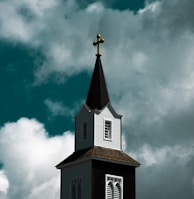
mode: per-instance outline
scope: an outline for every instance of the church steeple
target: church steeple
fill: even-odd
[[[96,56],[97,56],[92,78],[90,85],[86,102],[82,107],[78,114],[75,118],[75,150],[77,151],[91,147],[98,146],[104,147],[121,150],[122,148],[121,116],[115,111],[111,105],[104,75],[101,61],[100,56],[101,58],[100,49],[100,44],[104,42],[104,39],[102,39],[100,34],[97,34],[97,40],[93,44],[97,46],[97,52]]]
[[[88,93],[86,104],[90,109],[95,110],[101,110],[110,102],[107,88],[105,80],[102,66],[101,62],[100,55],[97,55],[95,66],[91,82]]]
[[[120,199],[135,199],[135,168],[141,164],[122,151],[122,116],[117,113],[116,112],[111,105],[100,58],[100,43],[105,42],[98,33],[97,40],[92,44],[97,45],[97,56],[93,74],[90,85],[86,102],[82,106],[79,112],[75,118],[75,152],[55,167],[61,170],[61,199],[111,199],[115,198]]]

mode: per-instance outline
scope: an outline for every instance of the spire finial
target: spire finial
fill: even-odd
[[[100,34],[97,34],[97,41],[94,41],[93,44],[95,47],[97,44],[97,54],[95,55],[100,56],[101,55],[100,52],[100,43],[104,43],[104,39],[102,38]]]

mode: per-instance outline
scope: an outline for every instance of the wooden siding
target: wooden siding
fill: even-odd
[[[116,149],[121,150],[122,143],[121,142],[121,119],[115,118],[108,108],[107,107],[99,114],[95,114],[94,117],[94,145],[96,146],[100,146],[108,148]],[[112,139],[111,141],[107,140],[104,139],[104,120],[108,120],[111,121],[112,125],[111,131]]]
[[[76,151],[88,148],[93,146],[94,144],[94,118],[94,113],[90,112],[83,106],[83,107],[80,112],[78,116],[76,117],[75,122],[75,151]],[[87,139],[84,139],[83,134],[83,123],[86,122],[87,122]]]
[[[103,111],[98,114],[97,113],[88,111],[85,107],[86,106],[83,106],[79,114],[75,119],[75,151],[76,151],[88,148],[94,146],[99,146],[120,150],[122,149],[122,140],[121,123],[121,119],[119,118],[114,117],[114,116],[111,112],[107,106]],[[110,140],[105,140],[104,137],[104,121],[107,120],[111,121],[111,133],[112,139]],[[87,121],[87,139],[83,139],[83,123]]]
[[[91,181],[92,177],[91,176],[92,172],[91,167],[92,169],[91,162],[92,161],[88,161],[88,162],[81,163],[73,165],[72,165],[69,167],[65,167],[61,172],[61,199],[71,199],[71,181],[76,178],[81,178],[81,198],[87,199],[91,199],[91,189],[92,191]]]

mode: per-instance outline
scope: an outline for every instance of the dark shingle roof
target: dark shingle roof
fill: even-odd
[[[136,160],[129,156],[127,154],[120,150],[118,150],[107,148],[96,146],[91,148],[82,150],[75,152],[60,163],[56,166],[59,169],[63,168],[66,164],[78,161],[89,159],[97,159],[101,160],[114,162],[119,163],[124,163],[135,167],[140,166],[140,163],[136,161]]]
[[[98,109],[96,110],[101,110],[110,102],[107,88],[105,80],[102,66],[101,62],[100,55],[97,55],[95,66],[93,73],[93,74],[90,85],[86,102],[86,104],[89,108],[93,110]]]

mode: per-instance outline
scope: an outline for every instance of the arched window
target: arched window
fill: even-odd
[[[77,177],[73,179],[72,178],[71,185],[71,199],[81,199],[81,193],[82,195],[81,190],[81,177]]]
[[[123,178],[122,176],[118,176],[114,175],[106,174],[106,191],[105,196],[106,194],[106,199],[123,199]]]

